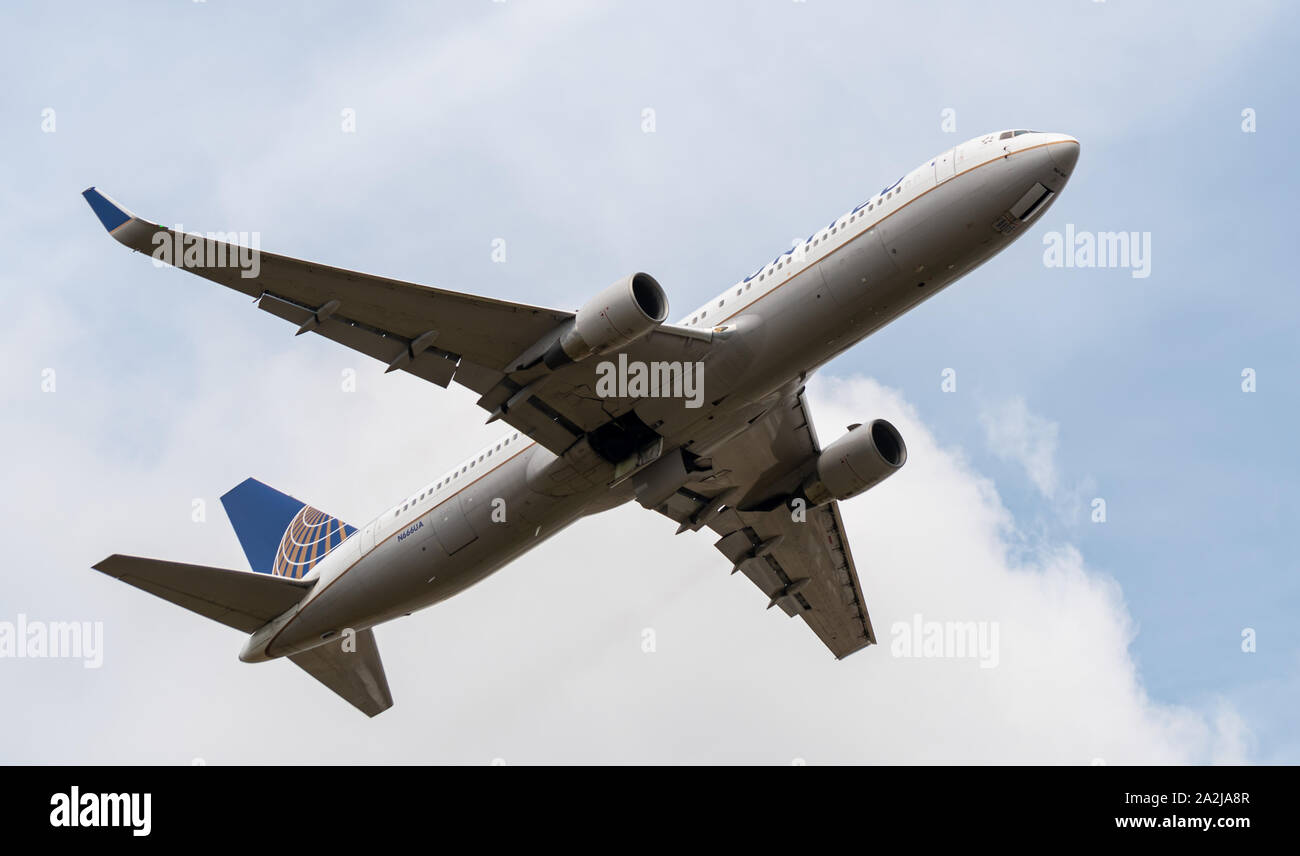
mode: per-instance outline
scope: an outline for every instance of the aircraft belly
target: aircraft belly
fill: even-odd
[[[521,519],[494,524],[492,533],[479,538],[452,556],[440,555],[430,564],[422,566],[416,574],[408,577],[408,584],[392,592],[398,596],[377,606],[377,610],[368,617],[369,623],[375,624],[419,610],[447,599],[469,588],[507,565],[580,518],[584,513],[581,503],[572,497],[554,502],[548,523],[540,524]]]
[[[495,474],[500,478],[481,482],[484,488],[471,503],[461,504],[464,493],[445,502],[382,543],[329,583],[277,636],[268,654],[279,657],[320,644],[323,636],[349,628],[358,631],[445,600],[475,584],[583,516],[585,506],[599,498],[596,490],[564,497],[542,496],[529,489],[520,471]],[[434,522],[444,517],[438,510],[450,505],[464,515],[464,526],[471,530],[468,536],[462,531],[451,543],[460,543],[452,552],[443,545],[449,534]]]

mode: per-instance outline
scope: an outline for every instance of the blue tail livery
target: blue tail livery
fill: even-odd
[[[278,491],[252,478],[248,478],[220,498],[253,571],[300,580],[328,553],[356,531],[354,527],[299,500]]]

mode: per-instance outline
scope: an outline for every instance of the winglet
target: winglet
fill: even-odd
[[[92,186],[86,189],[82,194],[102,224],[110,234],[126,223],[133,219],[134,215]]]

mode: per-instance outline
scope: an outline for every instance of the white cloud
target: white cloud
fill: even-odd
[[[190,498],[215,495],[251,473],[357,523],[495,435],[464,391],[440,391],[319,343],[232,367],[227,353],[259,353],[263,329],[238,331],[204,352],[192,402],[172,401],[146,384],[102,396],[68,378],[66,395],[79,420],[54,413],[3,425],[5,445],[63,452],[16,461],[14,483],[33,488],[42,508],[23,512],[25,489],[6,499],[5,515],[26,528],[14,561],[34,572],[3,579],[5,608],[40,618],[105,621],[105,665],[96,672],[57,662],[0,663],[14,694],[30,700],[1,714],[0,760],[230,761],[654,761],[963,762],[1160,763],[1237,759],[1247,747],[1244,724],[1229,706],[1204,713],[1148,699],[1128,647],[1135,631],[1116,582],[1092,572],[1068,543],[1013,553],[1008,544],[1015,523],[989,480],[972,471],[959,452],[939,445],[900,395],[864,378],[815,382],[811,389],[821,437],[828,443],[849,423],[879,416],[897,424],[909,445],[909,463],[900,474],[843,509],[880,645],[837,663],[801,622],[764,609],[767,599],[715,552],[710,534],[673,536],[673,524],[633,505],[581,522],[462,596],[377,630],[397,707],[369,722],[287,662],[250,666],[235,661],[239,635],[87,570],[89,564],[113,550],[242,567],[242,556],[215,502],[206,525],[188,522]],[[919,613],[927,620],[999,622],[998,667],[984,670],[973,660],[902,659],[889,655],[890,627]],[[79,427],[114,408],[148,406],[167,403],[148,460],[101,455]],[[97,710],[96,729],[67,728],[72,700]],[[346,364],[359,367],[359,392],[337,392],[337,371]],[[659,650],[645,655],[639,642],[644,628],[655,629]],[[299,421],[305,399],[313,403],[310,427]]]
[[[990,448],[1001,459],[1019,464],[1037,489],[1048,499],[1056,497],[1059,482],[1059,474],[1056,459],[1059,430],[1059,424],[1030,411],[1023,397],[1016,396],[995,407],[985,407],[979,416]]]

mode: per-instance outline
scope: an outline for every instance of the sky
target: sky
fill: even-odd
[[[35,763],[1290,763],[1299,763],[1300,629],[1297,625],[1297,320],[1294,257],[1297,14],[1285,3],[1024,2],[869,4],[819,0],[700,4],[468,0],[416,6],[159,2],[130,17],[102,4],[8,4],[2,15],[0,294],[4,533],[10,560],[0,580],[0,620],[101,622],[102,663],[0,656],[0,762]],[[441,389],[294,330],[229,290],[135,256],[106,236],[79,193],[92,184],[146,218],[199,231],[258,231],[262,249],[430,285],[569,310],[632,270],[653,273],[678,317],[938,152],[1005,127],[1071,133],[1083,147],[1069,187],[1031,230],[993,260],[824,367],[809,388],[823,443],[852,423],[887,417],[905,436],[910,461],[898,475],[842,508],[879,645],[837,663],[802,623],[785,619],[712,548],[712,541],[632,505],[586,519],[460,596],[376,630],[396,707],[369,721],[288,663],[240,664],[241,635],[89,570],[114,551],[239,569],[247,566],[217,497],[250,475],[358,525],[498,436],[464,388]],[[907,656],[895,642],[915,619],[997,627],[997,662]],[[1150,266],[1053,267],[1046,256],[1051,234],[1137,232]]]

